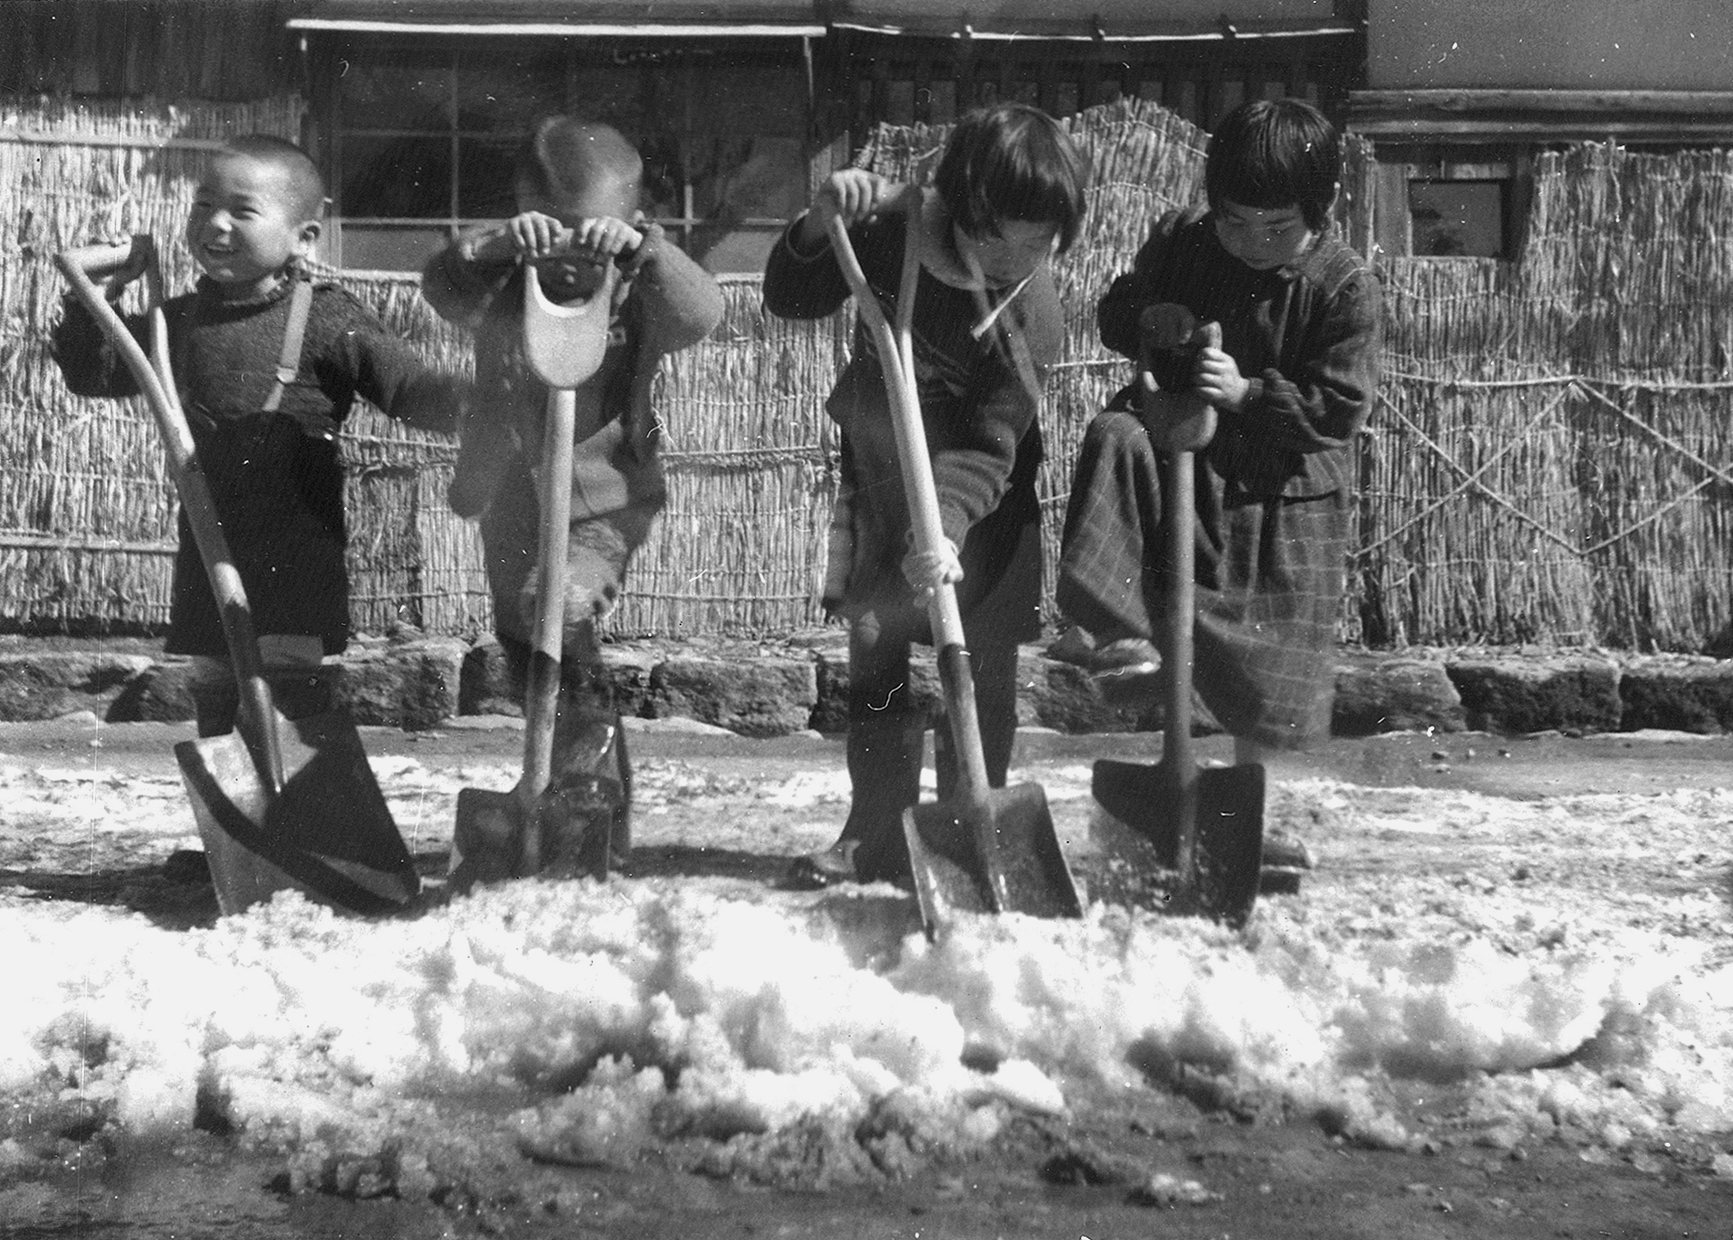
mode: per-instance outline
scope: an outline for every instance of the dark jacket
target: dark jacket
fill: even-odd
[[[1202,321],[1220,322],[1224,347],[1251,385],[1244,409],[1220,415],[1217,434],[1204,454],[1210,466],[1222,476],[1228,488],[1257,496],[1305,497],[1352,489],[1355,474],[1351,442],[1370,414],[1375,394],[1381,331],[1381,296],[1378,282],[1359,256],[1328,232],[1293,264],[1265,272],[1249,268],[1222,248],[1206,208],[1165,214],[1136,256],[1132,270],[1116,279],[1097,307],[1102,344],[1135,360],[1139,349],[1138,318],[1144,306],[1166,302],[1184,304]],[[1109,407],[1133,408],[1135,384],[1119,392]]]
[[[344,650],[349,633],[344,484],[336,435],[358,397],[421,429],[450,432],[460,403],[460,381],[431,372],[407,342],[392,334],[349,293],[332,283],[315,284],[298,371],[274,413],[262,412],[282,351],[293,280],[257,300],[226,301],[213,283],[202,278],[194,291],[165,302],[171,364],[195,444],[259,633],[317,635],[328,655]],[[88,310],[69,297],[51,345],[70,390],[81,396],[124,397],[138,394],[135,380]],[[180,521],[167,652],[225,656],[225,636],[199,551],[183,513]],[[127,327],[144,343],[145,318],[133,315]]]
[[[957,590],[965,613],[973,600],[985,597],[1009,568],[1009,558],[1025,545],[1017,528],[1039,522],[1036,474],[1044,451],[1037,421],[1038,394],[1021,378],[1005,332],[1008,324],[1022,335],[1038,383],[1059,353],[1062,327],[1057,295],[1048,267],[1040,267],[991,329],[977,340],[970,330],[980,317],[973,293],[941,280],[924,264],[917,284],[913,328],[917,383],[944,534],[959,547],[965,578]],[[855,487],[855,559],[840,611],[851,617],[874,605],[923,606],[901,574],[911,528],[880,359],[866,325],[858,323],[850,359],[829,396],[826,410],[843,431],[845,462]],[[851,294],[829,247],[804,255],[793,249],[794,222],[768,259],[763,289],[766,310],[781,317],[808,319],[834,314]],[[849,231],[863,271],[889,318],[895,318],[907,216],[891,213]],[[1033,617],[1038,598],[1025,608]],[[1039,572],[1030,575],[1038,594]]]

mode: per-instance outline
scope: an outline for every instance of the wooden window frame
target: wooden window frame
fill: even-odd
[[[327,236],[327,255],[335,266],[346,267],[344,229],[364,225],[389,230],[454,232],[484,219],[459,211],[459,147],[462,142],[501,136],[493,131],[463,129],[457,106],[477,57],[475,41],[438,34],[341,33],[323,35],[310,46],[308,67],[315,135],[312,147],[329,179],[333,201]],[[696,214],[693,136],[716,136],[695,123],[691,99],[695,76],[707,59],[743,52],[772,70],[784,56],[792,87],[800,93],[806,114],[800,127],[803,141],[811,129],[811,96],[801,83],[811,83],[810,56],[797,36],[768,36],[718,42],[705,39],[524,36],[490,39],[484,57],[509,56],[515,47],[545,53],[558,46],[564,62],[562,97],[549,106],[569,107],[577,96],[576,83],[587,59],[606,46],[615,57],[662,63],[682,94],[675,113],[680,159],[672,177],[680,196],[679,211],[651,216],[688,249],[696,235],[715,223]],[[370,216],[350,214],[342,197],[346,143],[375,135],[449,139],[451,147],[444,214],[425,216]],[[443,126],[437,129],[371,130],[344,117],[339,77],[356,61],[384,62],[394,54],[442,57],[450,79]],[[786,217],[730,220],[733,231],[775,233],[787,225]]]

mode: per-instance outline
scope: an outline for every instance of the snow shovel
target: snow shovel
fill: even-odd
[[[955,588],[947,582],[932,591],[929,614],[947,716],[958,761],[958,787],[952,799],[906,810],[903,827],[923,923],[929,937],[960,912],[1015,912],[1044,917],[1081,917],[1082,902],[1059,842],[1043,788],[1031,782],[997,790],[989,787],[968,653]],[[917,550],[930,553],[942,545],[941,520],[915,380],[911,320],[919,269],[920,199],[917,190],[904,198],[910,216],[903,258],[895,334],[864,275],[842,222],[833,216],[828,227],[830,243],[880,355]]]
[[[476,885],[542,873],[549,859],[548,840],[560,842],[575,805],[556,787],[556,750],[576,409],[575,389],[599,370],[606,352],[616,269],[607,262],[602,286],[584,302],[557,305],[544,296],[534,262],[525,262],[524,342],[529,366],[549,388],[539,491],[541,525],[538,534],[537,605],[526,690],[524,761],[519,783],[507,793],[467,787],[458,792],[450,884],[460,893]],[[607,876],[609,832],[593,825],[580,850],[591,873],[598,879]]]
[[[1177,870],[1179,883],[1169,899],[1169,912],[1207,917],[1237,928],[1247,921],[1260,888],[1265,774],[1260,764],[1200,769],[1194,764],[1191,732],[1192,706],[1193,627],[1195,622],[1194,453],[1207,445],[1215,432],[1215,409],[1199,400],[1189,415],[1167,424],[1156,445],[1167,454],[1162,490],[1171,578],[1165,619],[1166,641],[1160,671],[1165,717],[1162,757],[1157,765],[1100,759],[1092,767],[1092,795],[1107,813],[1153,843],[1157,859]],[[1156,371],[1147,357],[1141,370],[1145,393],[1154,395]],[[1206,345],[1220,347],[1220,324],[1209,323],[1200,328]]]
[[[277,710],[265,675],[247,598],[191,437],[169,364],[161,275],[151,237],[140,234],[129,246],[103,246],[61,252],[56,260],[79,300],[90,310],[127,365],[156,418],[175,483],[219,608],[239,691],[235,733],[176,744],[175,752],[202,837],[222,914],[238,913],[282,890],[294,888],[317,902],[364,915],[402,908],[419,893],[419,879],[347,713],[331,712],[289,721]],[[148,285],[150,354],[145,353],[90,276],[141,267]]]

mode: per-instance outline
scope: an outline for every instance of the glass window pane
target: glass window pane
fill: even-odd
[[[457,191],[458,215],[467,218],[503,219],[515,212],[514,171],[518,140],[515,135],[505,140],[460,139],[458,149]]]
[[[914,84],[911,78],[900,74],[909,73],[912,67],[899,63],[892,66],[893,77],[887,83],[884,122],[894,125],[912,125],[914,121]]]
[[[954,122],[957,116],[957,90],[955,80],[947,78],[936,78],[929,83],[930,108],[930,124],[946,124]]]
[[[456,41],[438,56],[422,48],[358,43],[344,52],[373,62],[339,61],[338,212],[345,227],[341,261],[354,266],[412,270],[443,233],[385,224],[390,221],[504,218],[515,209],[512,181],[518,143],[535,116],[560,111],[613,125],[638,147],[646,162],[645,214],[673,225],[674,236],[697,256],[711,255],[720,270],[759,270],[782,225],[806,204],[806,72],[797,46],[787,41],[729,45],[724,53],[703,46],[604,40],[577,42],[551,40]]]
[[[502,50],[465,54],[458,64],[457,125],[466,133],[522,134],[537,116],[564,110],[565,59],[562,52],[545,45],[512,45]]]
[[[655,126],[653,115],[657,92],[651,64],[603,62],[584,57],[574,72],[569,110],[575,115],[613,125],[629,138],[634,138]],[[662,100],[664,106],[678,108],[679,98]],[[665,88],[673,81],[663,69],[663,83]]]
[[[804,132],[805,76],[797,65],[763,64],[723,64],[707,58],[694,63],[692,90],[693,99],[692,118],[696,128],[735,133],[768,134],[797,137]],[[905,79],[897,89],[906,89],[912,98],[913,63],[899,63],[894,68],[895,76]]]
[[[341,125],[352,130],[418,130],[440,132],[448,127],[453,76],[450,53],[394,50],[378,61],[358,56],[340,59],[336,79]]]
[[[342,168],[336,207],[342,215],[396,218],[449,218],[451,165],[449,140],[444,138],[370,137],[347,135],[342,142]]]
[[[1506,257],[1504,226],[1506,185],[1501,181],[1416,181],[1409,184],[1414,254],[1421,256],[1451,256]]]
[[[686,175],[679,141],[671,129],[635,136],[627,134],[634,142],[644,160],[645,172],[643,210],[652,218],[677,218],[684,215],[683,187]]]
[[[340,225],[342,265],[345,269],[417,272],[447,242],[448,234],[444,228],[406,227],[361,224],[345,221]]]
[[[1079,111],[1080,105],[1081,87],[1080,82],[1082,70],[1077,66],[1066,66],[1067,70],[1077,76],[1067,78],[1057,83],[1054,109],[1057,116],[1068,117]]]
[[[797,138],[764,136],[740,139],[719,144],[715,182],[708,187],[713,209],[733,219],[791,219],[805,207],[808,170],[803,144]]]
[[[703,230],[696,230],[690,249],[709,271],[719,274],[762,272],[781,231],[775,228],[738,227],[702,236]]]

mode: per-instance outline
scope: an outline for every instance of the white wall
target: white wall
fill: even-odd
[[[1369,0],[1369,88],[1378,89],[1463,87],[1637,90],[1733,90],[1733,0]]]

